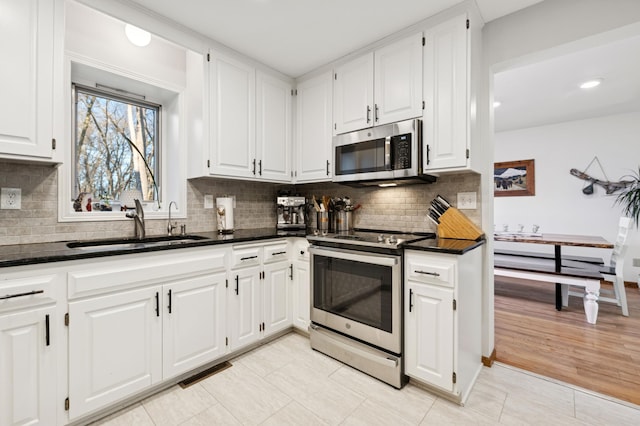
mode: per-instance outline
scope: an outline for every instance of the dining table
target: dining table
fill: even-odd
[[[494,241],[523,243],[552,245],[555,247],[553,256],[556,272],[562,271],[562,247],[566,246],[577,247],[586,247],[611,249],[615,246],[601,236],[585,235],[542,233],[531,234],[523,233],[502,233],[496,232],[494,235]],[[562,308],[562,299],[561,284],[556,283],[555,288],[556,291],[555,295],[556,309],[560,311]]]

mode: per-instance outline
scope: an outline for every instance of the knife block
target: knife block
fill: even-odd
[[[443,238],[473,240],[475,241],[481,239],[484,235],[483,231],[473,223],[462,213],[457,209],[453,207],[449,207],[440,217],[440,223],[437,229],[438,237]]]

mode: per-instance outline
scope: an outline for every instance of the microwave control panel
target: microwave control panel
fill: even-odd
[[[404,134],[391,137],[391,144],[393,148],[393,170],[407,169],[411,168],[411,134]]]

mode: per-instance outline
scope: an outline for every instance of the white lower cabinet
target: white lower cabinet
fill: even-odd
[[[458,402],[464,402],[481,369],[481,271],[482,248],[477,248],[462,255],[446,254],[409,250],[405,250],[405,287],[404,291],[405,333],[405,373],[412,379],[422,383]]]
[[[69,303],[69,417],[72,419],[89,412],[99,409],[159,382],[162,378],[162,346],[161,287],[156,286],[111,294]]]
[[[128,401],[164,381],[176,379],[273,334],[288,330],[296,317],[295,327],[306,331],[309,319],[309,272],[308,243],[303,237],[252,243],[135,254],[66,262],[44,268],[5,268],[0,279],[0,425],[51,424],[80,423],[103,410]]]
[[[307,333],[310,320],[310,291],[311,287],[310,280],[310,258],[308,250],[309,244],[306,239],[297,239],[293,244],[293,286],[292,291],[293,327]]]
[[[412,377],[419,378],[449,391],[453,391],[453,382],[452,378],[454,353],[453,338],[454,333],[453,290],[409,281],[408,285],[409,299],[408,313],[405,326],[407,339],[405,346],[407,348],[405,370],[406,374]]]
[[[226,352],[225,339],[225,296],[226,272],[201,276],[163,286],[164,303],[163,328],[163,380],[179,375],[222,356]]]
[[[59,366],[63,361],[57,355],[62,345],[58,326],[60,318],[57,308],[56,290],[61,287],[62,276],[54,273],[41,273],[25,272],[23,267],[21,272],[16,273],[4,269],[0,278],[0,425],[46,425],[55,424],[58,406],[56,397]]]
[[[231,269],[229,273],[228,312],[227,319],[230,337],[230,351],[234,351],[257,341],[262,338],[291,327],[292,323],[291,290],[292,265],[290,261],[287,240],[270,243],[238,245],[233,247]]]
[[[229,336],[229,349],[232,351],[256,342],[260,338],[261,324],[261,319],[259,319],[261,314],[260,305],[261,297],[260,284],[262,271],[259,265],[231,272],[234,276],[229,278],[228,307],[229,307],[227,321]]]
[[[264,320],[263,327],[264,335],[267,336],[291,327],[292,321],[291,292],[293,269],[293,265],[287,261],[273,263],[264,265],[264,269],[263,304],[264,312],[263,316]]]
[[[0,425],[48,425],[56,421],[56,379],[57,369],[55,352],[58,340],[51,325],[55,314],[55,308],[51,306],[23,310],[16,312],[0,315]]]
[[[226,352],[225,340],[226,268],[227,249],[187,250],[165,254],[120,256],[115,260],[83,264],[70,270],[68,274],[68,289],[70,301],[68,307],[68,405],[69,419],[73,421],[137,394],[163,381],[187,372],[214,360]]]

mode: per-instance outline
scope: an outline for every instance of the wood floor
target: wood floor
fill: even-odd
[[[569,307],[557,312],[554,306],[554,286],[549,284],[501,277],[495,277],[495,335],[497,360],[501,362],[640,405],[640,292],[637,287],[626,287],[630,317],[623,317],[619,307],[608,303],[601,303],[596,325],[592,325],[586,322],[581,298],[570,296]]]

